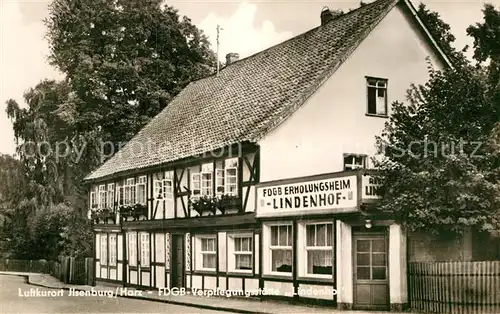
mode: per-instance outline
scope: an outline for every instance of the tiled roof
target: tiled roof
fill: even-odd
[[[256,54],[240,60],[221,70],[218,76],[213,75],[191,83],[178,94],[165,109],[155,117],[126,145],[122,149],[85,179],[92,180],[132,170],[150,167],[170,162],[241,142],[256,142],[283,121],[310,97],[333,73],[355,49],[359,44],[396,4],[399,0],[379,0],[347,13],[327,23]],[[318,11],[318,25],[320,22],[320,15]]]

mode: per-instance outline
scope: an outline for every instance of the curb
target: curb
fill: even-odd
[[[223,306],[216,306],[200,304],[178,301],[167,300],[137,296],[119,295],[116,297],[149,301],[167,304],[170,304],[195,308],[218,311],[234,313],[251,314],[271,314],[273,313],[254,311],[222,307]],[[60,289],[68,291],[71,288],[75,289],[75,291],[88,291],[82,288],[74,287],[69,287],[65,286],[61,287],[55,287],[37,283],[30,281],[30,275],[18,274],[11,274],[1,273],[0,275],[8,275],[21,277],[25,277],[25,282],[31,285],[51,289]]]

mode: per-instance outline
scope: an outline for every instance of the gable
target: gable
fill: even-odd
[[[403,4],[392,9],[333,75],[294,113],[277,128],[258,142],[261,153],[261,179],[265,181],[339,171],[343,171],[343,153],[363,154],[370,156],[376,155],[375,136],[380,135],[387,118],[367,116],[367,97],[366,76],[389,79],[387,92],[390,115],[390,104],[394,101],[404,101],[408,87],[413,83],[425,83],[428,79],[428,59],[438,70],[446,66],[442,59],[429,43]]]

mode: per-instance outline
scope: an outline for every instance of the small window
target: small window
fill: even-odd
[[[216,239],[213,235],[209,237],[206,236],[197,238],[197,246],[196,248],[197,252],[197,256],[196,267],[200,270],[204,270],[215,271],[216,267],[216,259],[217,255],[216,246]]]
[[[371,115],[387,116],[387,79],[371,78],[367,78],[367,86],[368,102],[368,106],[367,113]]]
[[[326,224],[310,224],[306,225],[306,242],[307,264],[307,275],[332,275],[333,261],[332,231],[333,226],[330,222]]]
[[[345,154],[344,157],[344,171],[346,171],[360,169],[366,168],[366,156],[364,155],[349,154]]]
[[[135,204],[136,200],[136,189],[135,180],[134,178],[130,178],[125,181],[124,192],[124,205],[131,205]]]
[[[99,188],[99,208],[105,208],[107,205],[107,196],[106,185],[100,185]]]
[[[137,203],[144,205],[146,205],[146,176],[142,176],[138,178],[137,183],[136,190],[137,188]]]
[[[292,225],[275,225],[270,227],[271,244],[270,248],[271,262],[271,272],[290,273],[292,272]]]
[[[96,194],[94,190],[90,193],[90,207],[93,208],[97,206]]]
[[[108,185],[108,197],[107,206],[111,208],[114,208],[115,202],[115,198],[114,200],[115,195],[115,191],[114,193],[115,188],[115,184],[113,183],[109,184]]]
[[[238,160],[237,158],[233,158],[231,159],[225,160],[225,193],[228,195],[232,196],[236,196],[238,192],[238,182],[237,178],[238,170]]]
[[[253,243],[251,234],[245,235],[240,234],[236,235],[232,235],[228,237],[229,243],[228,249],[229,251],[228,257],[229,269],[230,271],[241,272],[251,272],[253,268],[253,264],[252,260],[253,254]]]

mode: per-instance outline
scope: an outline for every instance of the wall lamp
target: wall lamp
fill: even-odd
[[[365,220],[365,227],[368,229],[372,227],[372,225],[371,220],[367,220],[369,219]]]

